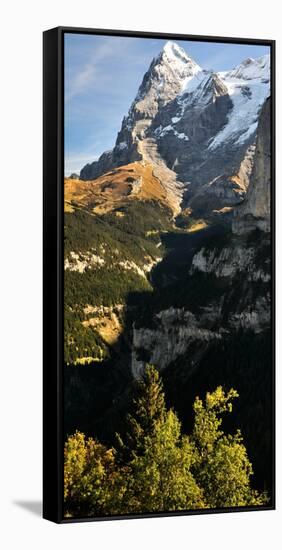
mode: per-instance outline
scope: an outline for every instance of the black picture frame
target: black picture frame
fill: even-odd
[[[123,519],[153,517],[181,516],[186,515],[267,510],[275,510],[275,40],[191,35],[187,34],[80,28],[72,27],[58,27],[43,32],[43,216],[44,220],[43,233],[43,416],[43,518],[58,523],[63,523]],[[63,431],[64,414],[63,409],[64,376],[63,365],[63,333],[64,279],[63,275],[64,189],[64,33],[99,35],[122,37],[154,38],[208,42],[260,45],[269,46],[271,51],[271,179],[272,183],[271,196],[272,303],[271,321],[272,337],[272,478],[272,499],[267,505],[217,509],[194,510],[140,514],[130,514],[121,516],[76,518],[64,518],[63,509],[63,454],[64,450]]]

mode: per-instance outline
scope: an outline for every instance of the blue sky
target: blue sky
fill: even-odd
[[[102,152],[113,147],[124,116],[127,112],[136,94],[143,77],[151,62],[153,57],[157,55],[167,40],[162,39],[100,36],[72,34],[65,34],[65,174],[69,175],[73,172],[78,172],[87,163],[97,159]],[[230,69],[247,57],[258,57],[269,52],[269,48],[264,46],[200,42],[176,40],[201,67],[217,71]]]

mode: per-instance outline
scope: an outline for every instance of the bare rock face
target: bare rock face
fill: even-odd
[[[175,43],[168,41],[158,56],[154,58],[148,70],[145,74],[137,95],[131,107],[127,118],[127,122],[131,122],[133,126],[136,119],[153,119],[159,110],[175,98],[183,88],[187,80],[197,74],[201,69],[185,52],[185,51]]]
[[[271,180],[271,146],[270,141],[271,137],[270,128],[270,99],[268,98],[263,106],[259,120],[253,170],[251,174],[249,187],[244,202],[234,211],[234,218],[232,226],[233,232],[239,234],[246,233],[255,229],[259,229],[266,232],[270,232],[270,202]]]
[[[142,159],[146,160],[144,153],[139,151],[139,143],[145,136],[146,130],[160,109],[164,107],[167,103],[173,100],[182,89],[187,79],[191,77],[201,69],[192,59],[188,57],[184,50],[174,43],[168,41],[158,56],[152,60],[151,64],[148,70],[145,74],[136,96],[130,108],[127,116],[123,119],[120,132],[119,131],[114,149],[103,154],[96,162],[86,165],[81,171],[80,175],[81,179],[93,179],[115,166],[119,166]]]
[[[259,266],[257,260],[257,251],[255,246],[247,246],[244,242],[240,243],[235,241],[230,243],[228,247],[227,246],[220,249],[207,250],[203,247],[194,255],[190,271],[190,275],[198,271],[208,274],[214,274],[217,278],[226,277],[236,278],[243,273],[246,281],[251,282],[261,281],[267,284],[270,280],[269,260],[267,258]]]
[[[253,161],[255,149],[255,145],[250,145],[244,152],[241,162],[239,162],[240,158],[237,153],[232,161],[232,167],[229,162],[221,165],[222,159],[218,164],[214,161],[213,171],[220,166],[224,172],[195,189],[190,202],[191,206],[198,211],[199,214],[206,214],[207,207],[214,212],[221,212],[224,207],[231,207],[240,203],[244,198],[249,184],[249,180],[253,165]],[[243,149],[240,153],[243,154]]]
[[[216,339],[221,339],[221,334],[216,330],[212,330],[204,326],[203,319],[200,322],[193,313],[183,308],[177,309],[172,307],[167,310],[162,311],[157,314],[155,319],[159,329],[142,328],[138,329],[133,328],[131,367],[132,373],[134,378],[138,378],[143,374],[145,362],[143,358],[144,354],[150,358],[149,362],[157,366],[159,370],[165,370],[173,361],[182,356],[197,342],[204,351],[210,342]],[[211,316],[209,311],[207,312],[205,316],[207,326]],[[216,314],[213,310],[212,317]]]
[[[252,166],[254,145],[256,138],[258,114],[265,99],[269,94],[269,55],[258,59],[247,59],[230,71],[218,73],[203,69],[178,45],[169,41],[153,60],[144,76],[136,96],[127,114],[124,118],[113,149],[102,154],[99,160],[85,166],[81,171],[80,178],[84,180],[94,179],[114,168],[137,161],[150,162],[155,168],[155,174],[165,188],[175,215],[183,208],[189,207],[195,216],[210,216],[214,210],[219,211],[223,208],[237,206],[244,200]]]
[[[85,180],[90,180],[95,179],[101,175],[105,173],[111,169],[113,165],[113,150],[108,150],[103,153],[100,157],[98,161],[94,161],[93,163],[89,164],[89,163],[84,166],[80,173],[80,179]]]
[[[193,256],[190,268],[187,268],[187,280],[193,284],[193,277],[204,276],[207,284],[210,279],[214,290],[206,296],[200,307],[193,305],[177,308],[172,306],[168,309],[153,313],[152,321],[149,326],[133,327],[131,365],[132,373],[135,378],[139,378],[148,362],[157,366],[161,370],[167,369],[180,358],[190,356],[186,367],[193,370],[201,364],[202,357],[213,344],[241,330],[259,334],[269,329],[271,309],[270,305],[271,295],[270,282],[271,278],[269,253],[270,245],[268,233],[254,234],[252,239],[230,234],[225,245],[203,246]],[[203,294],[205,291],[203,282]]]

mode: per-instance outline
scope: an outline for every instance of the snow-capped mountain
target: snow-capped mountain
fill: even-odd
[[[137,161],[146,161],[154,166],[156,175],[163,183],[175,213],[179,212],[181,206],[188,206],[202,213],[210,212],[238,204],[245,196],[252,164],[258,119],[262,105],[270,94],[270,61],[268,55],[255,59],[248,58],[232,70],[218,73],[202,69],[183,49],[173,42],[169,41],[152,61],[148,70],[145,74],[136,96],[127,114],[124,118],[113,149],[101,155],[98,161],[84,167],[81,171],[80,179],[94,179],[114,167]]]
[[[242,63],[237,66],[230,71],[221,74],[228,78],[237,78],[245,80],[262,79],[269,81],[270,77],[270,55],[265,55],[256,59],[250,58],[245,59]]]
[[[214,148],[224,141],[236,138],[238,143],[243,143],[253,134],[257,127],[258,115],[261,107],[270,92],[270,57],[266,55],[256,59],[248,58],[232,70],[228,72],[223,72],[219,74],[227,89],[233,104],[233,108],[228,120],[228,123],[221,133],[217,136],[209,146]]]
[[[146,117],[155,115],[158,110],[172,100],[177,94],[181,93],[197,73],[201,72],[201,68],[186,54],[184,50],[174,43],[169,40],[165,45],[157,57],[154,58],[148,70],[145,74],[141,86],[126,118],[129,124],[137,113],[141,114],[144,113]]]
[[[103,153],[98,161],[84,167],[80,175],[82,179],[92,179],[102,174],[106,169],[142,159],[142,154],[139,150],[139,141],[143,139],[147,130],[157,114],[161,110],[184,90],[192,78],[202,70],[197,63],[187,55],[185,51],[174,42],[168,41],[157,56],[153,60],[144,76],[135,98],[131,105],[127,115],[123,119],[120,132],[119,131],[114,149]]]

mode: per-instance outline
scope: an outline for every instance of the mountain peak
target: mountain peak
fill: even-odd
[[[158,109],[176,97],[176,95],[182,91],[189,80],[201,70],[195,61],[188,56],[184,50],[174,42],[168,40],[164,45],[158,55],[154,57],[147,71],[144,76],[136,97],[129,111],[129,116],[126,121],[127,125],[132,122],[132,117],[135,118],[134,112],[138,111],[138,120],[140,117],[140,113],[144,113],[146,120],[151,119],[155,116]]]
[[[256,59],[249,57],[245,59],[238,65],[225,74],[228,77],[248,80],[257,79],[269,79],[270,67],[270,56],[267,54],[263,56]]]
[[[254,58],[250,57],[247,58],[242,61],[242,65],[244,66],[247,66],[253,64],[255,62]]]
[[[163,53],[169,58],[174,58],[176,57],[185,61],[189,58],[184,49],[180,47],[177,43],[174,42],[170,40],[166,42],[161,51],[161,53]]]
[[[194,60],[188,55],[184,49],[175,42],[168,40],[164,45],[159,54],[155,60],[156,63],[160,62],[166,62],[173,66],[181,67],[185,70],[189,69],[191,73],[200,70],[200,68]]]
[[[208,188],[211,195],[211,207],[230,206],[238,202],[238,194],[244,187],[236,187],[238,181],[228,180],[226,187],[222,187],[225,175],[240,172],[241,166],[237,160],[244,156],[246,148],[253,144],[257,127],[258,113],[265,98],[269,93],[269,56],[262,56],[257,59],[247,58],[230,71],[215,72],[211,70],[202,69],[178,44],[170,40],[160,44],[159,52],[151,61],[127,114],[123,119],[113,150],[109,153],[103,153],[99,160],[81,170],[81,179],[94,179],[110,171],[114,168],[128,165],[135,162],[147,162],[154,166],[155,174],[162,183],[175,212],[178,211],[184,192],[183,182],[189,184],[189,189],[185,190],[185,201],[191,201],[191,207],[201,210],[202,199]],[[250,177],[243,167],[240,177],[244,183]],[[198,189],[213,182],[219,175],[221,179],[209,187],[203,187],[203,196]],[[252,162],[247,160],[247,167]]]

